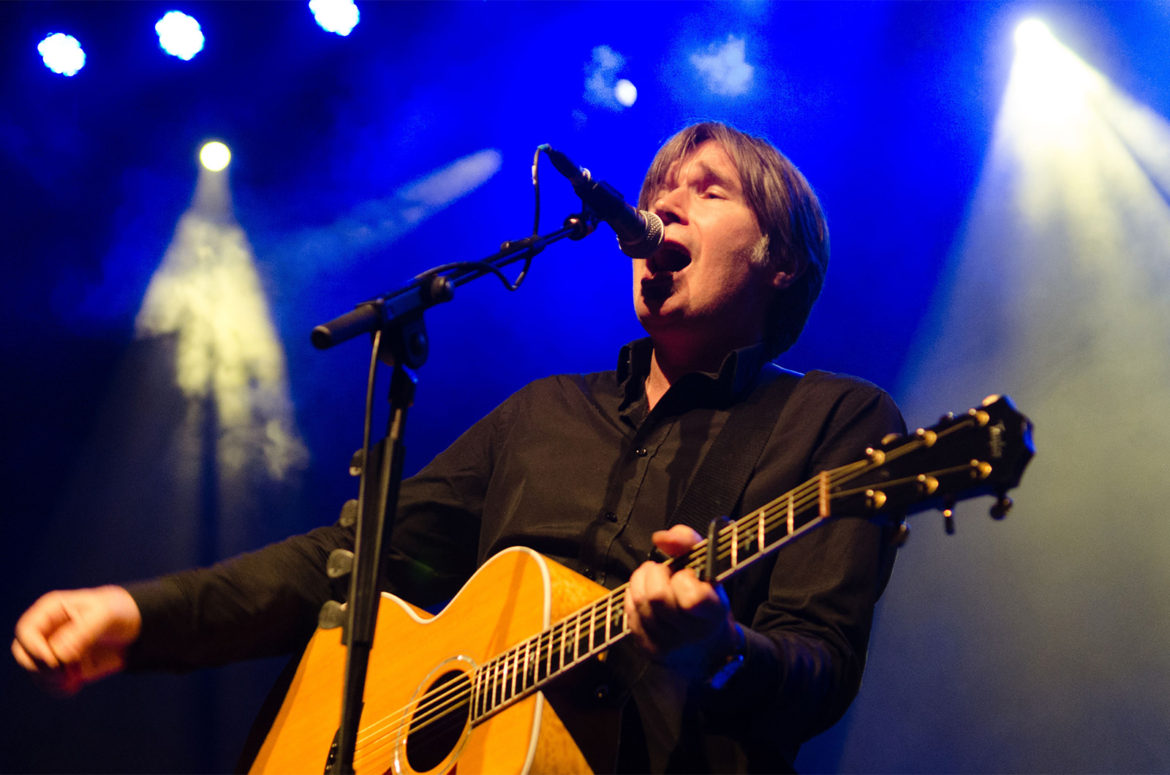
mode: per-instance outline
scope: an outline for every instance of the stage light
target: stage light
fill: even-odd
[[[616,76],[625,65],[625,59],[620,53],[607,45],[601,45],[594,47],[590,61],[585,68],[584,98],[591,104],[618,112],[628,105],[621,101],[618,90],[620,82],[616,80]],[[629,83],[629,90],[634,86]],[[628,94],[627,90],[622,90]]]
[[[155,25],[160,47],[167,53],[185,61],[189,61],[204,48],[205,39],[198,21],[192,17],[179,11],[168,11]]]
[[[632,106],[635,102],[637,98],[637,88],[632,82],[626,79],[621,79],[616,84],[614,90],[614,95],[617,101],[622,105],[626,107]]]
[[[729,35],[724,43],[710,45],[705,51],[692,54],[690,61],[692,65],[699,73],[709,90],[714,94],[731,97],[739,96],[747,92],[751,85],[755,69],[746,60],[746,45],[744,39]]]
[[[1102,529],[1102,516],[1164,514],[1167,500],[1166,460],[1170,457],[1170,275],[1170,122],[1123,92],[1056,38],[1039,38],[1020,44],[979,183],[917,340],[911,344],[906,386],[895,392],[906,417],[925,416],[987,392],[1008,392],[1037,423],[1038,462],[1025,477],[1013,540],[996,542],[994,551],[969,553],[919,545],[923,578],[949,576],[967,579],[959,595],[934,596],[940,607],[923,611],[923,620],[947,633],[1012,631],[1020,653],[1045,653],[1045,667],[994,678],[986,697],[1030,697],[1042,708],[1053,697],[1076,698],[1071,715],[1091,707],[1098,717],[1131,718],[1132,699],[1110,689],[1157,675],[1170,649],[1170,632],[1128,612],[1170,598],[1165,548],[1170,545],[1170,521],[1139,518],[1140,529]],[[1109,612],[1120,611],[1090,648],[1102,654],[1089,685],[1083,679],[1085,610]],[[1004,607],[987,603],[988,583],[1030,592],[1014,624],[1004,624]],[[991,675],[1005,660],[979,644],[964,645],[946,662],[978,666],[979,675]],[[1115,643],[1143,643],[1144,664],[1108,656],[1110,646]],[[892,649],[913,665],[935,657],[928,647],[904,649]],[[1132,740],[1154,739],[1157,720],[1135,722]],[[967,521],[971,548],[981,544],[978,519]],[[921,628],[887,608],[901,630]],[[987,538],[1001,538],[1003,525],[986,523]],[[1070,642],[1077,646],[1056,656],[1051,644]],[[1032,69],[1045,60],[1044,81]],[[1060,527],[1053,530],[1050,515],[1059,515]],[[972,720],[952,719],[957,729]]]
[[[70,77],[80,71],[85,65],[86,56],[77,39],[70,35],[59,33],[55,33],[46,37],[38,44],[37,48],[46,67],[55,73]]]
[[[319,25],[325,30],[341,36],[348,36],[360,20],[360,13],[353,0],[310,0],[309,7]]]
[[[233,215],[227,176],[201,169],[190,208],[180,218],[171,243],[149,283],[135,322],[139,339],[163,338],[171,340],[175,384],[188,402],[179,438],[190,460],[214,459],[220,498],[244,496],[252,472],[279,481],[304,465],[308,456],[297,430],[290,396],[283,348],[272,318],[249,240]]]
[[[1094,103],[1107,89],[1105,79],[1073,52],[1059,42],[1044,23],[1036,19],[1029,19],[1020,23],[1015,31],[1016,55],[1013,63],[1000,120],[1009,124],[1006,134],[1023,142],[1037,142],[1036,152],[1045,153],[1054,146],[1069,141],[1077,142],[1085,126],[1094,120]]]
[[[316,273],[335,272],[372,250],[383,248],[418,227],[421,223],[482,186],[502,168],[503,158],[499,150],[489,148],[467,155],[404,185],[388,197],[363,201],[330,224],[298,230],[290,235],[283,245],[275,250],[284,266],[294,266],[301,281]]]
[[[1055,39],[1046,24],[1038,19],[1030,18],[1022,21],[1016,28],[1014,37],[1017,48],[1021,50],[1040,50],[1055,43]]]
[[[212,141],[207,143],[201,148],[199,156],[200,161],[204,168],[213,172],[219,172],[223,170],[230,164],[231,158],[231,153],[229,148],[224,143],[217,141]]]

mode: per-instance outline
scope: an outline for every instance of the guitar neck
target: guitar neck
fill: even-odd
[[[479,723],[615,644],[629,634],[624,608],[627,585],[622,585],[556,623],[547,630],[518,644],[476,669],[472,693],[472,723]],[[752,562],[767,556],[798,536],[817,527],[828,517],[834,482],[861,464],[855,464],[818,476],[754,512],[727,525],[718,534],[710,561],[708,541],[702,541],[685,554],[668,561],[673,569],[692,568],[700,578],[709,579],[708,567],[714,568],[714,580],[722,581]]]

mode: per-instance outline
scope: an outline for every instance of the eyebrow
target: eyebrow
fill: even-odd
[[[678,185],[679,170],[687,165],[692,172],[692,177],[701,182],[712,180],[739,191],[743,189],[739,180],[738,172],[731,170],[731,176],[716,169],[705,161],[695,161],[688,164],[685,160],[678,163],[670,173],[666,175],[657,188],[661,191]]]

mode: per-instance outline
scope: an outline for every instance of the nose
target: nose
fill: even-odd
[[[665,225],[673,223],[685,223],[686,219],[685,202],[685,187],[676,187],[660,194],[651,205],[651,210],[661,217]]]

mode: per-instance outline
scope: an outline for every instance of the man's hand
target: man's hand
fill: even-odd
[[[730,654],[735,647],[736,637],[733,620],[725,596],[710,584],[699,580],[692,570],[684,569],[672,574],[667,565],[646,561],[631,575],[625,599],[625,612],[628,623],[638,643],[655,657],[663,657],[684,647],[691,647],[697,662],[708,663],[724,654]],[[659,550],[672,557],[683,554],[702,539],[697,532],[685,525],[675,525],[670,530],[654,532],[652,539]]]
[[[51,690],[65,694],[73,694],[87,684],[124,668],[126,648],[137,639],[141,628],[141,616],[136,604],[124,587],[104,586],[96,588],[50,592],[42,596],[21,616],[16,625],[12,653],[19,664],[42,680]]]

